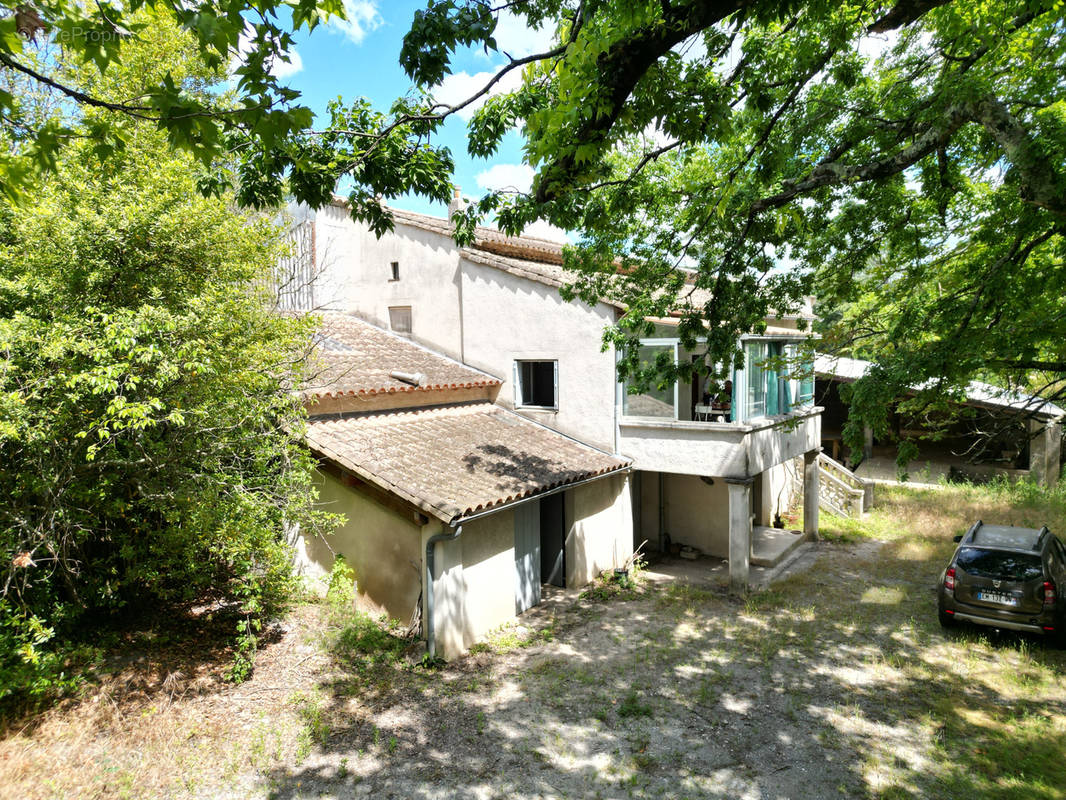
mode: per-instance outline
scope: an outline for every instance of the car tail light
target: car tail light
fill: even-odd
[[[944,588],[950,591],[953,591],[955,587],[955,581],[956,571],[954,567],[949,567],[946,571],[944,579]]]
[[[1043,601],[1045,605],[1050,605],[1055,603],[1057,599],[1057,592],[1055,583],[1051,580],[1043,582]]]

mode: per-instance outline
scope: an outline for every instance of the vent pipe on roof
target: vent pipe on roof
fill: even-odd
[[[449,222],[456,213],[465,209],[465,204],[461,196],[461,192],[460,187],[455,186],[453,190],[453,197],[448,206],[448,218]]]
[[[416,387],[420,385],[426,380],[426,376],[422,373],[418,372],[414,373],[410,373],[401,371],[393,371],[389,374],[392,378]]]

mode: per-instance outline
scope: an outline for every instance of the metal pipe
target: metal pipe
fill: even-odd
[[[411,373],[395,370],[389,374],[392,378],[416,387],[420,385],[426,381],[426,376],[421,372]]]
[[[427,648],[428,655],[432,659],[436,657],[434,606],[435,545],[439,542],[456,540],[462,533],[461,523],[452,533],[436,533],[426,541],[426,618]]]

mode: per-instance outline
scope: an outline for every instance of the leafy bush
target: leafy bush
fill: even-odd
[[[77,141],[65,146],[55,176],[24,207],[0,209],[0,688],[8,701],[44,696],[71,683],[62,666],[65,647],[104,614],[186,603],[205,596],[242,609],[241,645],[252,653],[259,617],[283,605],[292,587],[291,550],[284,533],[296,524],[314,529],[329,520],[313,511],[312,461],[298,441],[305,413],[291,391],[307,346],[309,321],[272,314],[261,286],[281,251],[276,226],[236,211],[225,199],[201,197],[190,158],[172,156],[159,132],[131,126],[124,149],[104,155]],[[178,32],[158,29],[108,79],[123,96],[136,96],[137,81],[165,66],[191,87],[213,76],[192,58]],[[232,676],[246,676],[247,663]]]

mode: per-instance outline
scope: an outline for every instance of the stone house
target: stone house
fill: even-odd
[[[611,476],[566,491],[575,493],[564,521],[567,548],[580,520],[578,490],[599,497],[596,519],[611,519],[612,530],[597,528],[565,558],[605,568],[621,562],[643,541],[652,551],[683,543],[711,556],[728,559],[731,582],[746,587],[754,538],[794,501],[794,487],[801,486],[808,514],[796,541],[816,533],[819,475],[820,409],[813,404],[813,378],[780,374],[764,365],[767,358],[787,355],[808,337],[802,322],[810,312],[771,319],[763,332],[740,337],[746,361],[708,404],[706,387],[680,383],[670,391],[633,394],[617,380],[615,352],[602,346],[602,331],[626,311],[613,303],[564,302],[557,289],[567,281],[560,244],[532,237],[512,237],[481,227],[473,246],[457,248],[446,219],[393,209],[395,230],[378,239],[367,227],[352,220],[342,200],[316,213],[304,213],[298,229],[299,259],[285,266],[283,306],[342,313],[437,354],[494,382],[477,388],[496,415],[536,426],[540,439],[527,441],[529,455],[554,459],[549,431],[587,452],[614,459]],[[308,442],[331,465],[355,475],[370,455],[357,448],[342,460],[337,444],[356,429],[371,431],[369,424],[331,424],[332,450],[319,450],[313,432]],[[683,350],[676,332],[677,318],[656,320],[656,335],[642,342],[643,356],[651,359],[665,351],[678,360],[701,359],[703,354]],[[495,515],[499,564],[514,556],[523,525],[520,513]],[[516,611],[500,588],[497,612],[468,627],[474,637]],[[326,392],[311,413],[359,415],[358,406],[335,407],[335,392]],[[422,530],[426,543],[451,522],[418,505],[430,528]],[[577,585],[592,578],[596,570],[568,571],[566,585]],[[438,563],[454,563],[456,544],[438,544]],[[613,562],[581,555],[584,548],[614,553]],[[338,504],[342,487],[356,495],[362,488],[329,481]],[[470,643],[466,632],[444,650],[451,655]],[[468,516],[476,506],[458,503],[448,511]],[[406,366],[386,359],[377,364],[405,372]],[[425,428],[424,450],[434,448],[431,429]],[[376,451],[395,445],[383,432]],[[584,455],[563,469],[585,467]],[[551,536],[541,527],[543,553]],[[436,598],[449,591],[432,583]],[[381,603],[391,614],[408,612]],[[492,446],[488,439],[464,446]],[[531,487],[530,496],[546,491]]]
[[[404,621],[420,617],[431,653],[453,658],[487,633],[540,601],[541,585],[583,586],[604,570],[622,564],[630,553],[629,461],[575,440],[495,404],[501,381],[370,324],[342,314],[325,313],[318,337],[321,370],[302,392],[311,412],[305,442],[320,461],[319,496],[326,509],[345,514],[347,524],[327,539],[300,537],[297,560],[306,575],[319,576],[329,572],[336,554],[342,554],[355,569],[359,599],[365,607]]]

